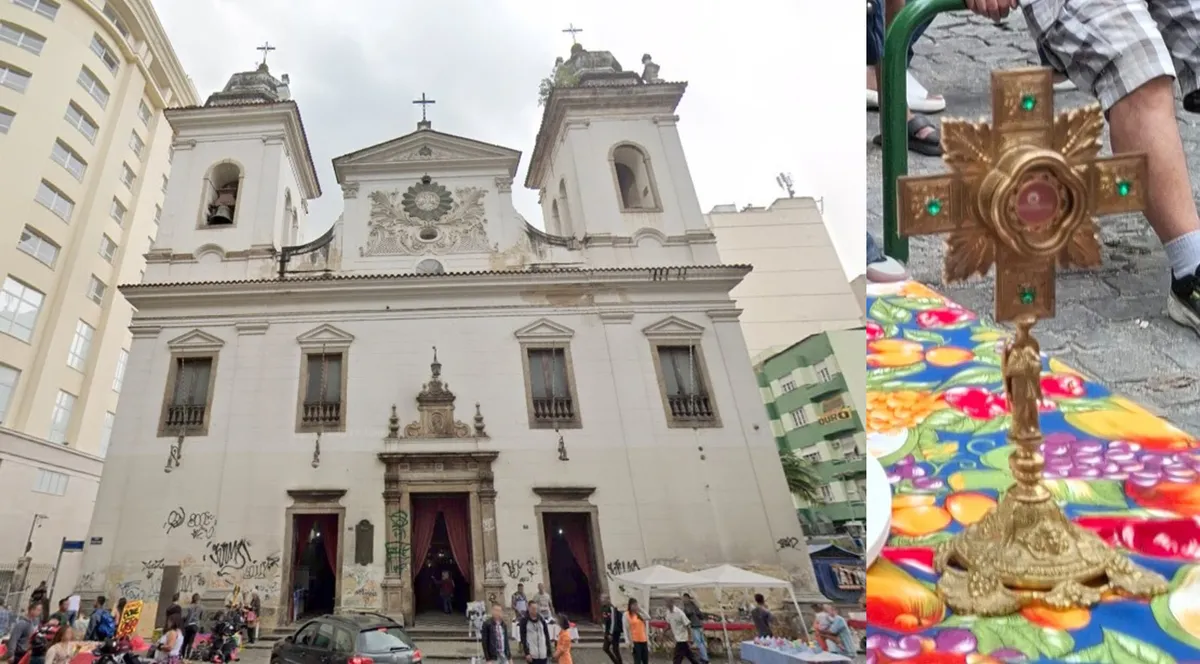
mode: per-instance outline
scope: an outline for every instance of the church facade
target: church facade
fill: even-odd
[[[641,75],[623,70],[611,54],[575,47],[549,97],[524,185],[540,191],[546,230],[532,227],[511,204],[520,152],[439,131],[423,120],[415,132],[333,160],[345,212],[328,232],[307,244],[300,239],[309,200],[321,194],[298,107],[267,67],[236,75],[203,105],[167,113],[176,134],[174,165],[161,225],[142,283],[121,288],[137,310],[124,391],[86,548],[80,592],[145,600],[148,614],[161,613],[174,592],[215,600],[257,591],[267,624],[285,624],[310,613],[359,607],[414,619],[439,607],[447,589],[456,610],[469,601],[507,601],[518,585],[544,584],[559,610],[580,618],[594,613],[601,592],[619,594],[611,576],[659,561],[685,569],[729,563],[795,579],[799,595],[814,594],[816,583],[729,292],[750,268],[720,264],[688,171],[674,113],[687,84],[659,81],[652,61]]]

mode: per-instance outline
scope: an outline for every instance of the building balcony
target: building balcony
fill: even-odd
[[[677,422],[687,422],[691,421],[708,422],[715,420],[716,416],[709,396],[704,394],[686,394],[682,395],[668,395],[667,399],[672,419]]]
[[[302,407],[301,418],[301,425],[307,428],[336,427],[340,425],[342,416],[342,403],[338,402],[305,402]]]
[[[798,514],[803,522],[808,523],[831,522],[837,524],[852,521],[860,521],[865,520],[866,516],[865,502],[856,500],[849,500],[839,502],[816,504],[796,509]]]
[[[167,406],[166,416],[164,422],[164,429],[169,433],[176,430],[184,432],[203,428],[206,414],[206,406],[202,404],[172,404]]]
[[[814,472],[826,483],[833,481],[849,480],[865,476],[865,458],[842,459],[820,462],[814,465]]]
[[[574,421],[576,417],[573,399],[569,397],[534,397],[532,401],[533,419],[539,423],[568,422]]]
[[[785,436],[789,447],[794,450],[811,446],[823,440],[836,439],[862,430],[862,426],[857,415],[851,407],[842,407],[824,415],[814,421],[787,432]]]

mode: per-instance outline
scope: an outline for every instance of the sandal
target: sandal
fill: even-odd
[[[907,135],[908,139],[907,146],[909,150],[927,156],[939,157],[943,154],[940,142],[941,137],[939,128],[928,117],[921,115],[914,115],[907,123]],[[873,137],[873,144],[882,147],[882,134]],[[926,128],[933,129],[923,138],[919,138],[918,135]]]

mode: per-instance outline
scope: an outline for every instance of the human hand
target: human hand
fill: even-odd
[[[975,13],[986,17],[993,20],[1000,20],[1006,17],[1018,4],[1018,0],[965,0],[966,8]]]
[[[527,654],[524,658],[526,662],[530,662],[532,661],[532,657],[531,656]]]

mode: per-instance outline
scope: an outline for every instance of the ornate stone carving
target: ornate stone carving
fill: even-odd
[[[404,438],[465,438],[472,437],[472,428],[464,422],[455,420],[454,405],[456,397],[446,384],[440,379],[441,365],[438,361],[435,346],[433,362],[431,364],[431,378],[423,387],[417,398],[419,415],[417,420],[407,425],[404,430]],[[473,435],[478,438],[487,438],[481,427]],[[477,416],[481,422],[482,417],[477,408]]]
[[[498,191],[501,193],[511,193],[513,181],[513,178],[506,176],[497,176],[494,181]]]
[[[426,145],[406,153],[394,156],[393,160],[403,162],[412,161],[441,160],[452,159],[453,155]]]
[[[369,231],[367,242],[360,250],[361,256],[445,254],[463,252],[490,252],[491,244],[487,235],[483,201],[487,191],[481,188],[469,187],[456,189],[452,197],[443,187],[426,177],[405,192],[372,191],[369,196],[371,204],[368,223]]]
[[[359,183],[355,182],[342,183],[343,199],[355,199],[358,197],[359,189]]]

